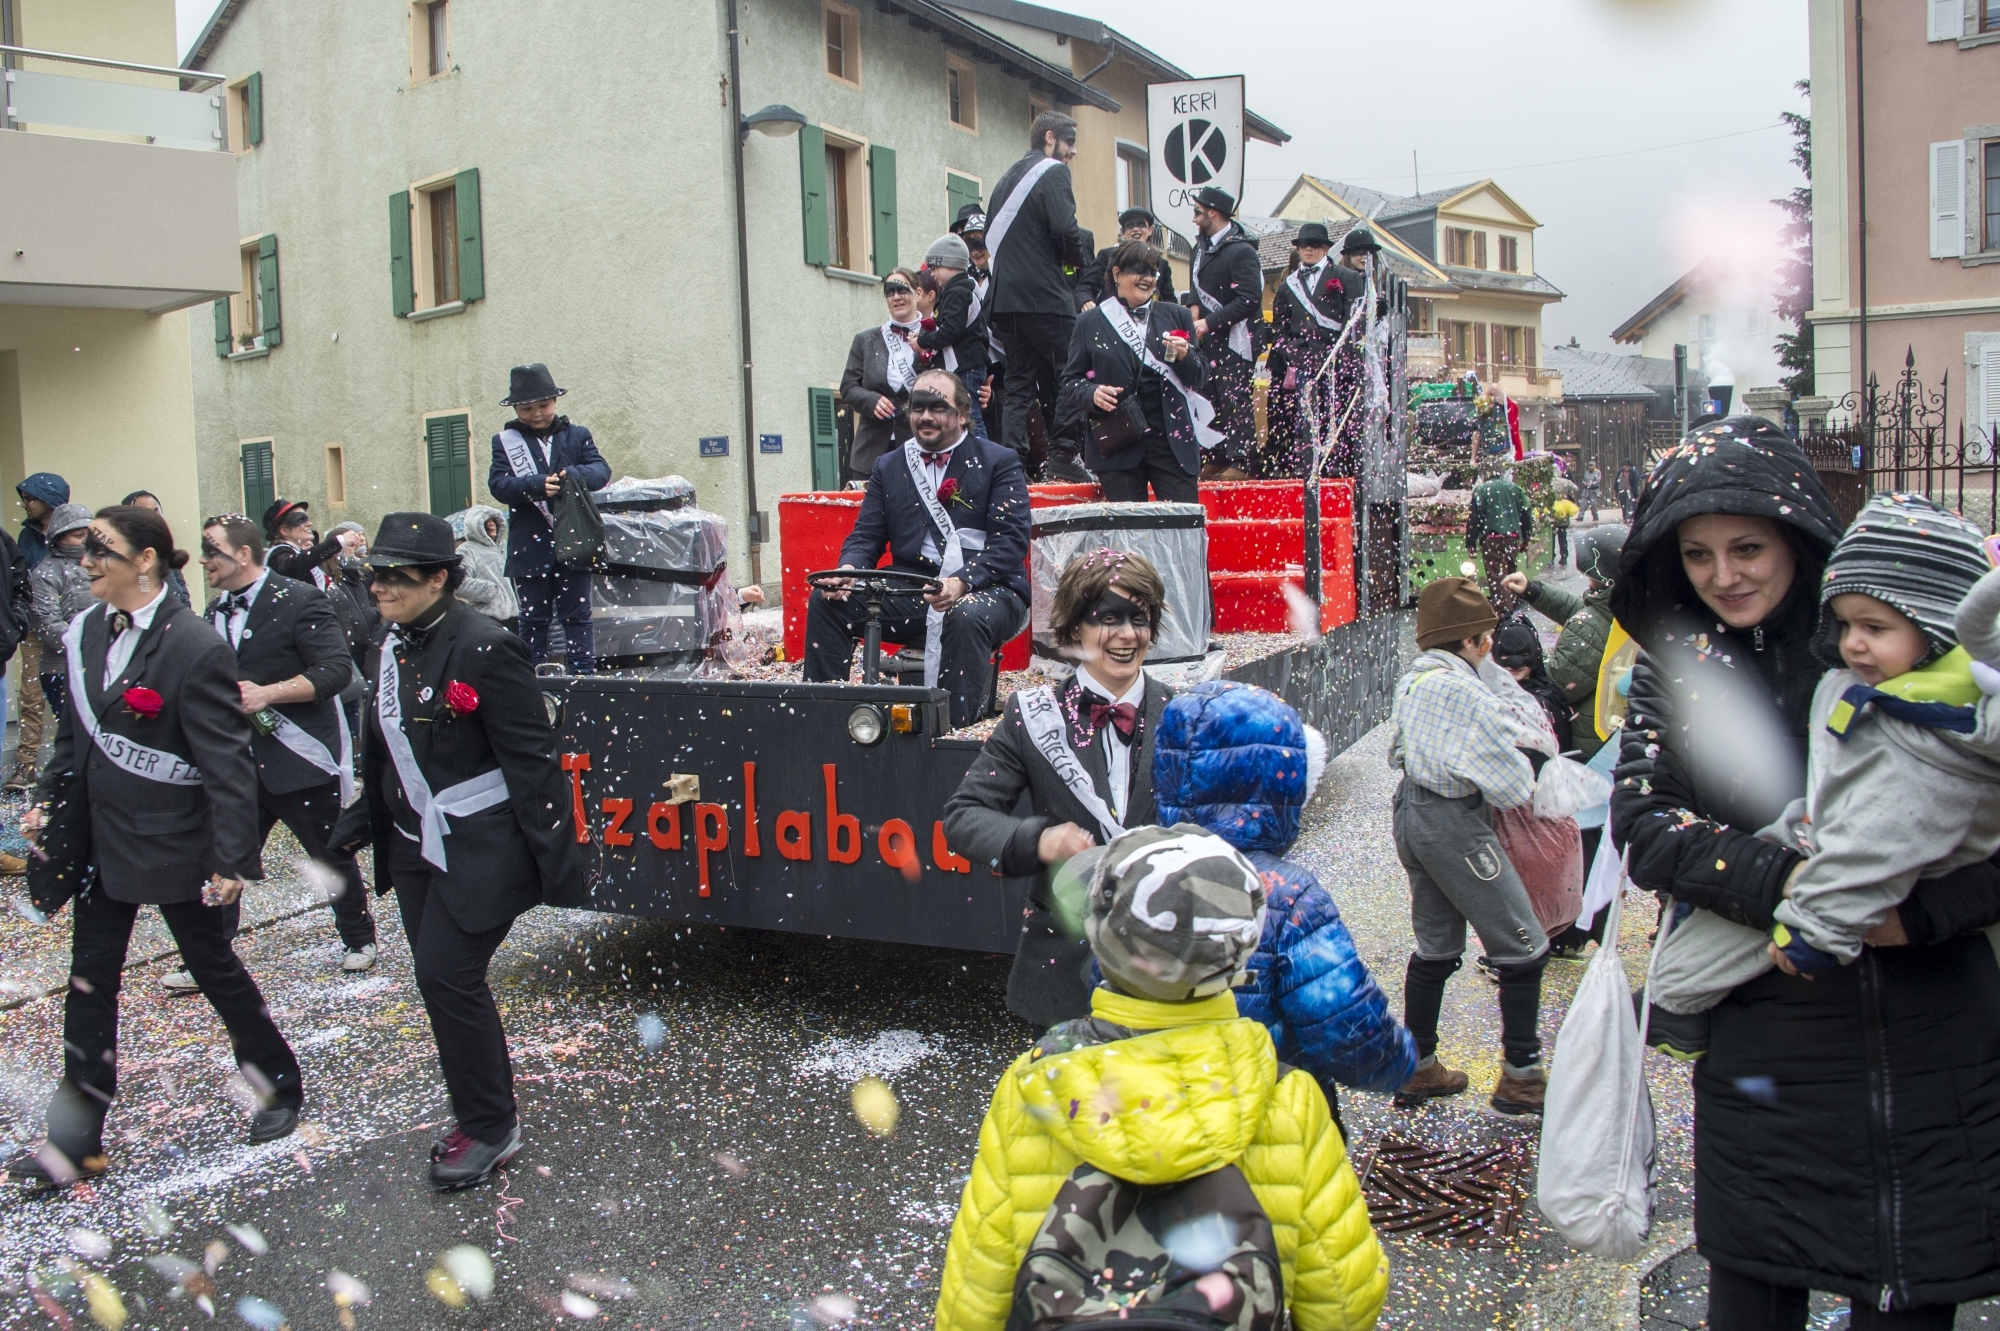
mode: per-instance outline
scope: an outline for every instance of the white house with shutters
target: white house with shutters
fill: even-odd
[[[705,506],[731,518],[733,579],[776,581],[775,547],[749,550],[752,468],[757,509],[775,514],[777,495],[835,483],[833,390],[855,331],[882,322],[881,274],[916,264],[964,200],[979,197],[1026,148],[1031,115],[1050,106],[1117,109],[1114,99],[931,0],[746,0],[732,54],[733,0],[605,0],[581,10],[510,0],[225,0],[185,63],[226,78],[230,147],[236,154],[242,284],[195,333],[193,382],[202,510],[259,513],[272,494],[310,500],[321,526],[413,507],[444,513],[487,500],[488,439],[512,413],[500,406],[510,365],[541,359],[567,391],[564,412],[591,429],[616,475],[687,475]],[[741,139],[755,425],[746,429],[734,154]]]

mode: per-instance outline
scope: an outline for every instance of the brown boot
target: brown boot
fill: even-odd
[[[1393,1097],[1393,1104],[1399,1108],[1416,1108],[1432,1097],[1458,1094],[1468,1088],[1469,1078],[1464,1072],[1451,1069],[1433,1056],[1421,1064],[1411,1078],[1400,1087]]]
[[[1538,1067],[1531,1076],[1517,1077],[1504,1065],[1490,1101],[1492,1108],[1499,1113],[1510,1115],[1542,1114],[1546,1088],[1546,1077]]]

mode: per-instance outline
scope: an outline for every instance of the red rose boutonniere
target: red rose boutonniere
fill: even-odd
[[[456,716],[467,715],[477,710],[480,704],[480,699],[475,689],[461,681],[452,681],[445,690],[445,702],[451,713]]]
[[[935,317],[925,317],[920,320],[920,333],[927,333],[935,331],[937,324]]]
[[[145,719],[157,719],[165,704],[162,695],[153,689],[142,686],[134,686],[127,689],[122,696],[126,707],[133,713]]]
[[[936,497],[940,504],[948,505],[954,503],[970,509],[970,503],[960,492],[959,478],[947,478],[939,486],[936,492]]]

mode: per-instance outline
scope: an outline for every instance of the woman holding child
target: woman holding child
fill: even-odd
[[[1987,859],[1920,881],[1847,963],[1799,968],[1788,954],[1691,1020],[1653,1010],[1653,1040],[1695,1056],[1696,1236],[1711,1269],[1708,1325],[1716,1331],[1804,1328],[1810,1289],[1850,1296],[1854,1328],[1950,1328],[1957,1304],[2000,1293],[2000,966],[1982,928],[2000,919],[2000,868]],[[1757,837],[1807,792],[1808,745],[1827,703],[1814,704],[1820,679],[1859,613],[1842,585],[1896,599],[1923,628],[1950,622],[1933,604],[1978,575],[1959,550],[1956,576],[1914,576],[1891,559],[1857,582],[1872,556],[1851,537],[1834,558],[1835,583],[1822,587],[1842,527],[1807,457],[1776,427],[1742,416],[1703,427],[1665,457],[1644,487],[1610,606],[1643,651],[1635,668],[1611,820],[1635,883],[1793,948],[1779,917],[1798,918],[1786,899],[1810,861],[1777,840]],[[1927,664],[1944,644],[1933,639],[1916,664]]]

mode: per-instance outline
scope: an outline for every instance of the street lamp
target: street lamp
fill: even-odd
[[[806,125],[807,121],[802,113],[785,104],[772,104],[740,119],[740,134],[746,135],[753,130],[772,137],[786,137],[796,133]]]

